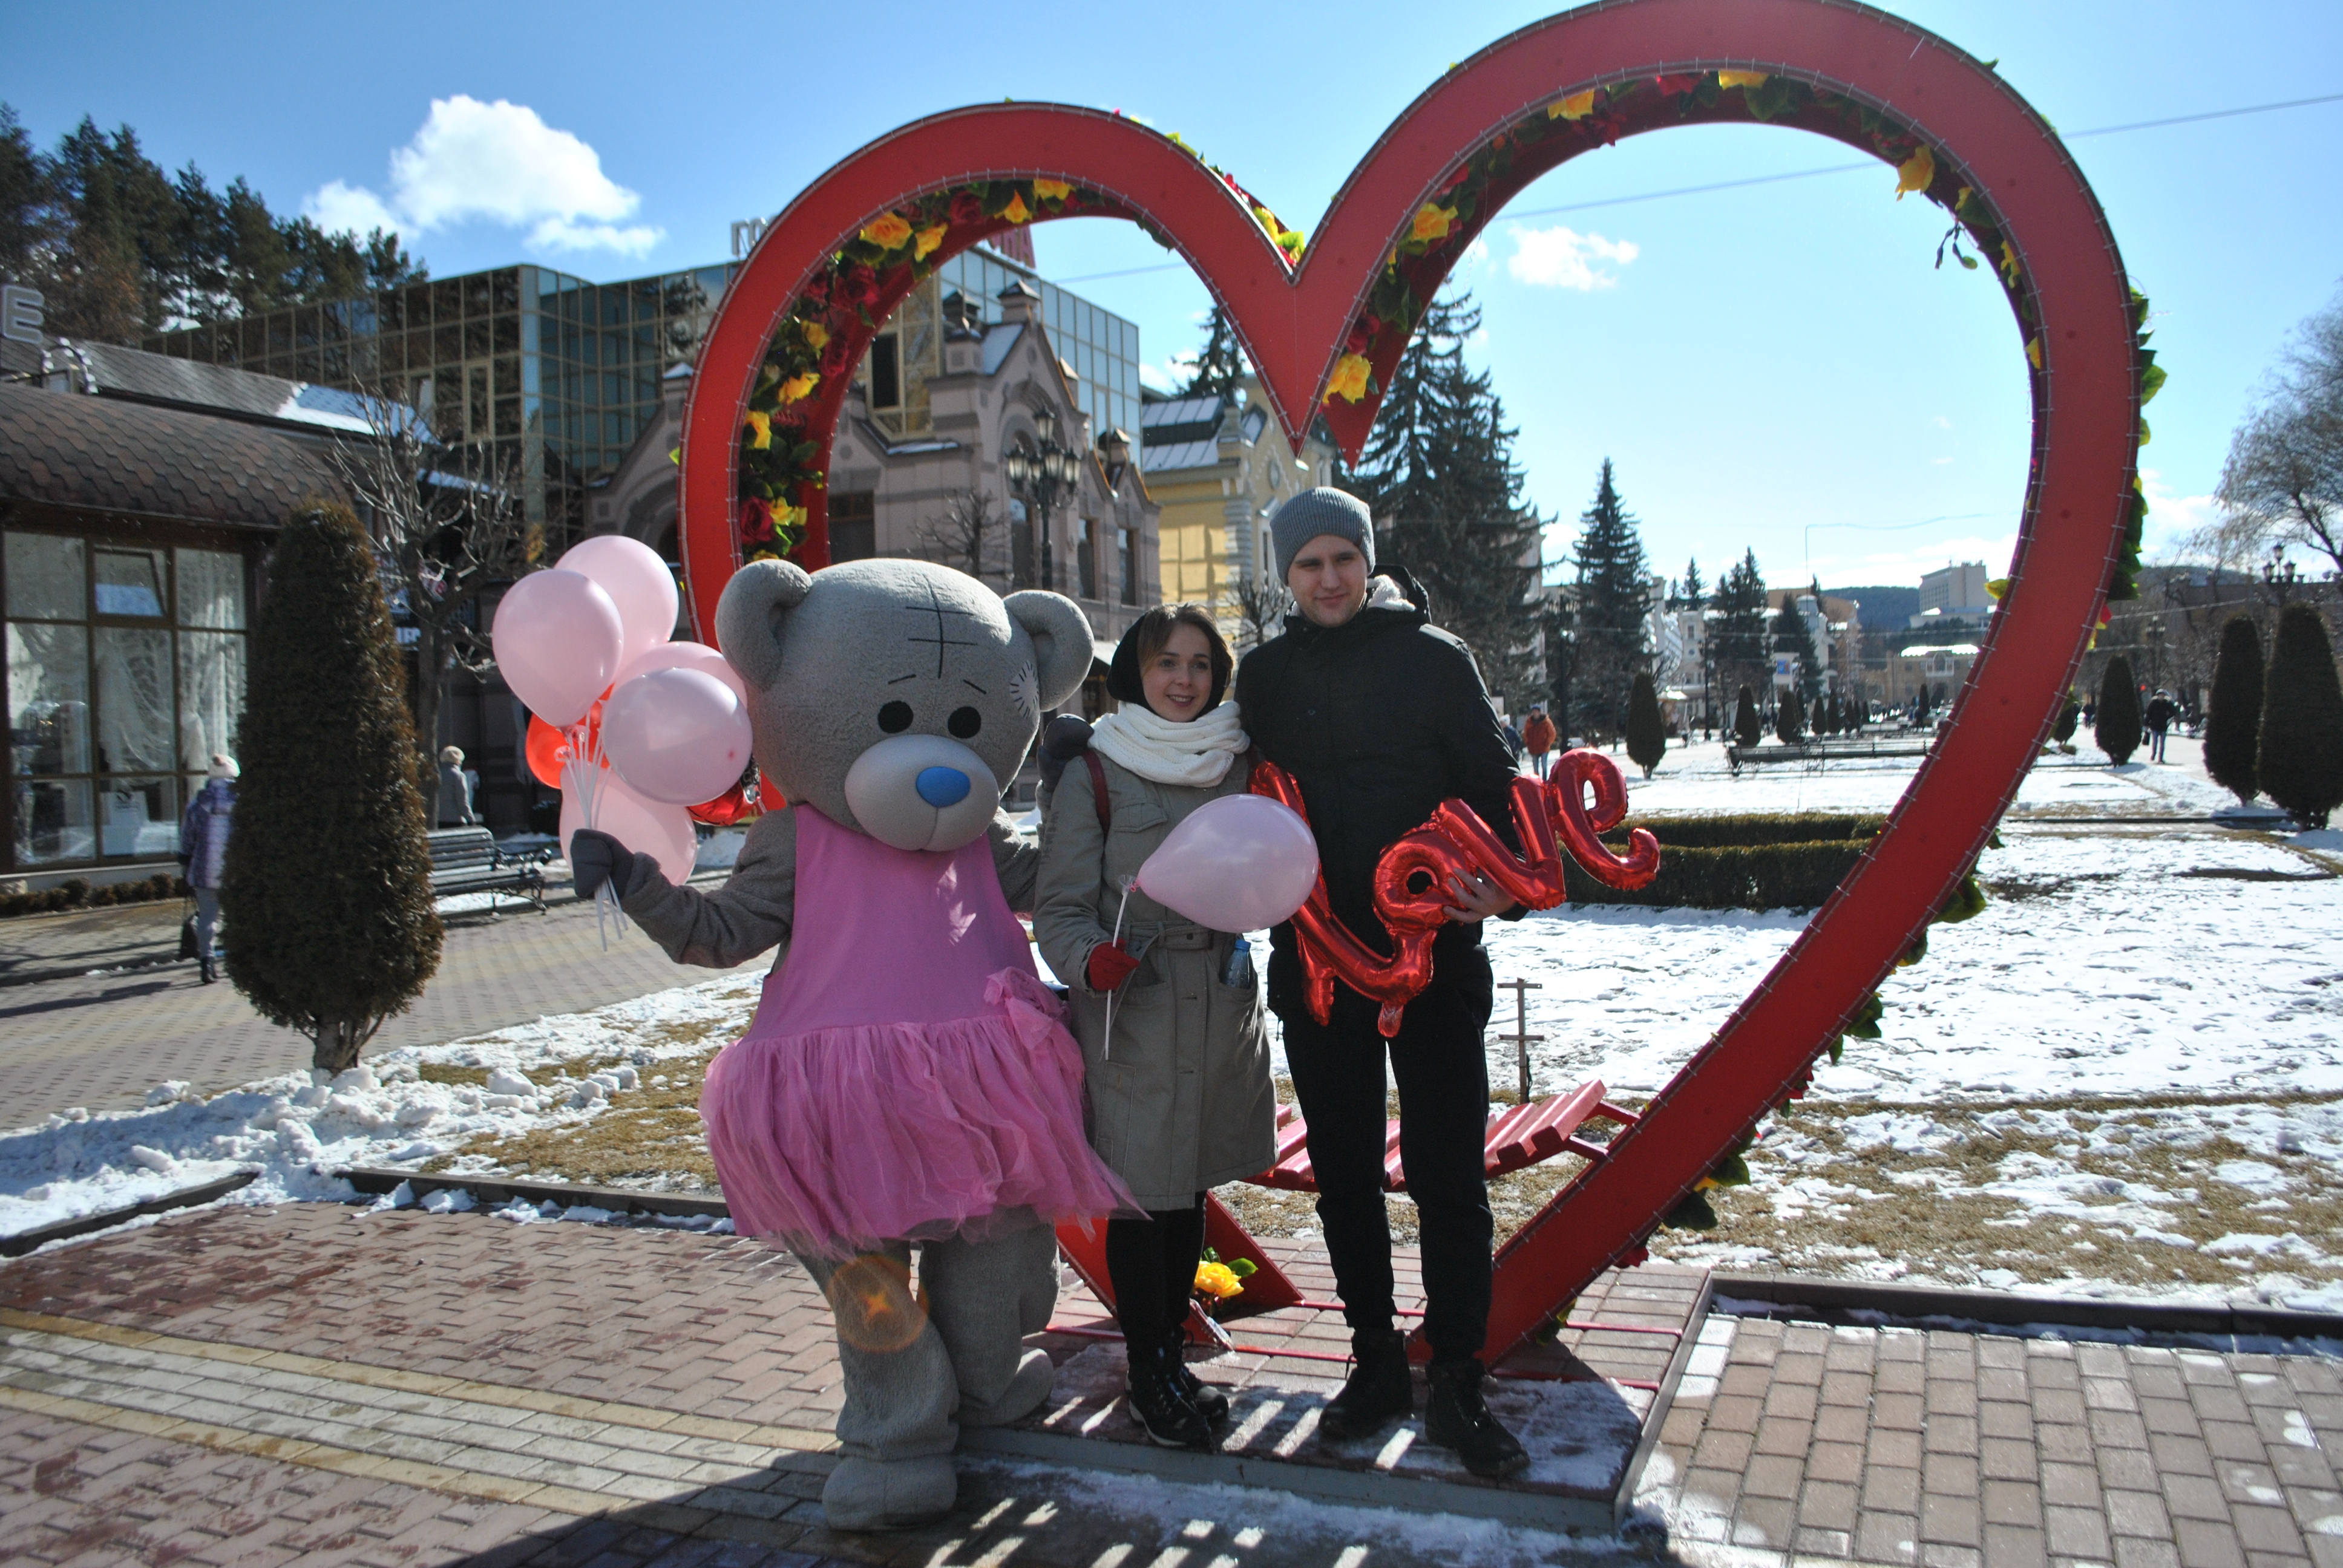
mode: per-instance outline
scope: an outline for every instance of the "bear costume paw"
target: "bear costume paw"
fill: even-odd
[[[829,1528],[840,1531],[871,1531],[906,1529],[933,1523],[950,1513],[957,1499],[956,1473],[950,1457],[942,1455],[886,1461],[851,1457],[841,1457],[823,1488],[822,1500]]]
[[[1046,1351],[1032,1349],[1024,1352],[1010,1384],[1001,1395],[986,1404],[964,1399],[956,1414],[957,1422],[963,1427],[986,1427],[1011,1423],[1032,1412],[1047,1401],[1054,1382],[1055,1366]]]

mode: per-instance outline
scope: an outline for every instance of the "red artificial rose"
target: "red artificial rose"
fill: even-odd
[[[1663,96],[1673,96],[1692,91],[1701,83],[1702,76],[1694,74],[1661,75],[1654,79],[1655,85]]]
[[[950,222],[956,226],[986,222],[987,216],[981,197],[975,192],[964,190],[955,193],[951,197],[949,211]]]
[[[1353,326],[1345,340],[1345,353],[1362,355],[1367,354],[1372,339],[1371,329],[1363,322]]]
[[[771,539],[774,535],[774,522],[769,503],[761,498],[749,498],[743,500],[740,509],[740,537],[745,542],[756,543]]]
[[[834,382],[845,374],[851,365],[852,345],[845,333],[835,333],[830,338],[823,350],[820,361],[821,372],[827,382]]]
[[[836,278],[834,286],[835,297],[848,311],[866,310],[878,300],[881,292],[876,273],[868,266],[858,264],[848,268]]]

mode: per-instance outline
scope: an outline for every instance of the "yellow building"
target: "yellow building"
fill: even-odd
[[[1161,508],[1159,524],[1161,592],[1165,602],[1193,601],[1210,608],[1232,640],[1242,649],[1277,633],[1285,609],[1269,538],[1269,520],[1279,504],[1302,490],[1331,482],[1333,447],[1313,432],[1298,453],[1289,445],[1251,377],[1234,398],[1208,395],[1150,401],[1141,407],[1141,465],[1149,494]]]

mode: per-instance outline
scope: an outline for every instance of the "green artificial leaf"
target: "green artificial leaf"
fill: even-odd
[[[1968,920],[1986,910],[1987,900],[1975,874],[1971,872],[1964,877],[1946,902],[1936,914],[1935,920],[1949,923],[1957,923]]]
[[[1238,1258],[1228,1261],[1227,1266],[1232,1274],[1241,1279],[1248,1278],[1258,1272],[1258,1267],[1251,1259]]]
[[[1737,1152],[1726,1156],[1709,1174],[1709,1179],[1725,1187],[1748,1185],[1751,1180],[1751,1174],[1745,1159]]]
[[[2141,391],[2140,399],[2143,405],[2153,400],[2167,379],[2167,372],[2161,367],[2151,363],[2146,368],[2141,378]]]
[[[1969,256],[1956,252],[1956,258],[1965,269],[1975,271],[1979,265],[1976,259]]]
[[[1717,1228],[1718,1219],[1704,1192],[1690,1192],[1663,1218],[1661,1223],[1672,1229],[1700,1231],[1710,1231]]]

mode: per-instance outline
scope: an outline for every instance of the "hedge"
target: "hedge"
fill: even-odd
[[[187,884],[169,873],[157,873],[149,878],[94,887],[84,879],[75,878],[48,890],[0,894],[0,918],[163,900],[188,896]]]
[[[1886,820],[1878,814],[1776,813],[1658,819],[1626,822],[1607,839],[1624,851],[1628,832],[1638,826],[1651,830],[1661,844],[1660,869],[1652,883],[1629,892],[1602,885],[1565,856],[1565,875],[1569,899],[1579,903],[1754,910],[1815,908],[1825,900],[1852,869]]]

